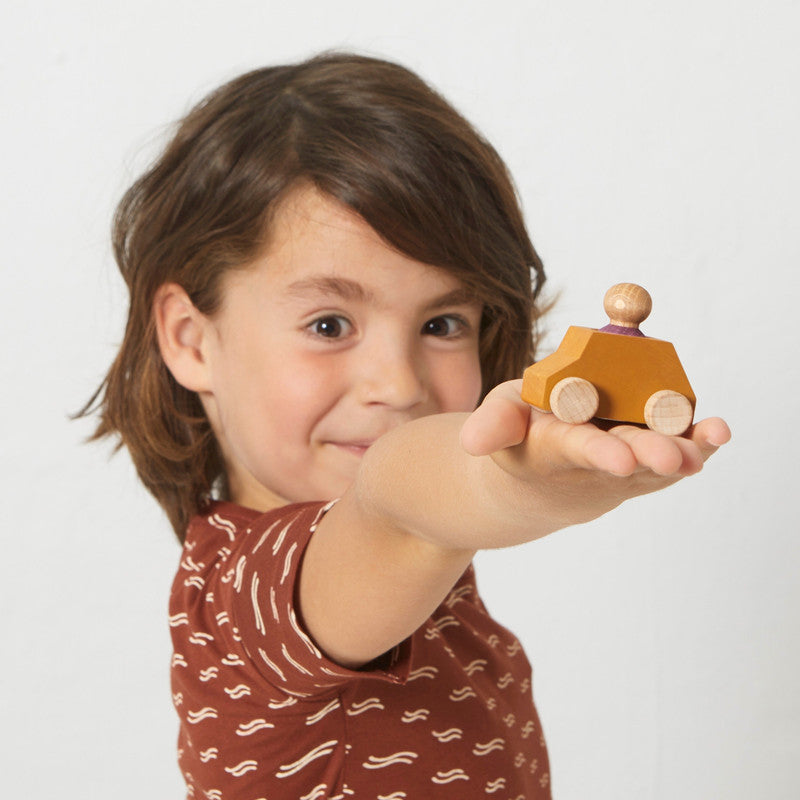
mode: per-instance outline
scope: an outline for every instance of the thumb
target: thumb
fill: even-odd
[[[483,456],[521,443],[525,437],[529,425],[532,408],[520,398],[522,383],[520,379],[502,383],[490,391],[481,404],[467,419],[462,427],[460,438],[463,449],[472,456]]]

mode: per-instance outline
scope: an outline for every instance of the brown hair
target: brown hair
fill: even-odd
[[[157,288],[170,280],[182,285],[199,311],[209,316],[219,307],[221,278],[227,270],[246,267],[264,245],[270,217],[287,191],[304,181],[353,209],[392,246],[418,261],[443,268],[461,279],[485,305],[479,350],[485,392],[501,381],[516,377],[533,358],[537,314],[535,302],[544,280],[543,266],[528,237],[511,179],[499,155],[443,98],[407,69],[387,61],[350,54],[325,54],[297,64],[260,69],[244,75],[219,88],[189,112],[159,159],[125,194],[116,211],[113,229],[114,254],[130,294],[129,316],[121,348],[106,377],[80,415],[99,412],[101,419],[92,439],[115,434],[129,450],[140,478],[165,510],[178,538],[225,471],[220,452],[196,394],[178,385],[161,360],[151,308]]]

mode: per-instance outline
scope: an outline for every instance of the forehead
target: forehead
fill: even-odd
[[[464,288],[459,278],[444,269],[419,262],[400,252],[390,245],[353,210],[312,187],[302,186],[292,191],[278,206],[270,222],[266,246],[251,265],[273,289],[294,296],[333,289],[340,294],[350,293],[357,299],[371,299],[405,283],[412,283],[421,294],[462,292],[462,301],[470,302],[474,299]],[[243,277],[242,272],[232,272],[228,286],[238,283]]]
[[[377,233],[357,214],[350,208],[310,186],[303,185],[290,192],[278,206],[269,226],[268,240],[265,255],[275,258],[278,254],[289,255],[295,247],[301,246],[304,251],[327,250],[331,248],[366,248],[370,249],[389,248]]]

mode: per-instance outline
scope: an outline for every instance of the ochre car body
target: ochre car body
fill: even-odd
[[[571,326],[567,331],[558,349],[552,354],[526,369],[523,378],[522,399],[541,410],[551,411],[550,395],[554,386],[564,378],[573,377],[581,378],[593,384],[599,395],[599,405],[595,416],[607,420],[646,424],[644,412],[648,398],[658,391],[670,390],[686,396],[694,412],[696,399],[673,345],[669,342],[653,338],[602,332],[591,328]]]

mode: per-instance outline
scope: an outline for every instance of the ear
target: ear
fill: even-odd
[[[210,392],[211,382],[210,370],[205,353],[205,339],[209,334],[207,317],[197,310],[185,290],[176,283],[167,283],[159,287],[154,298],[153,311],[159,347],[163,360],[177,382],[185,388],[197,392]]]

